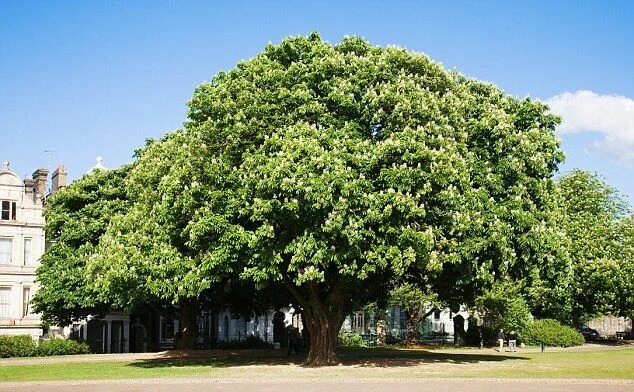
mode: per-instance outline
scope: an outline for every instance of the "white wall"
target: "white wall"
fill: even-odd
[[[19,177],[12,172],[0,169],[0,201],[16,202],[16,221],[0,220],[0,238],[10,238],[12,242],[12,255],[10,263],[0,264],[0,287],[10,288],[10,308],[8,314],[0,318],[0,334],[29,334],[35,337],[41,336],[40,319],[39,315],[30,313],[23,317],[24,308],[23,301],[24,288],[30,288],[30,297],[34,296],[38,288],[35,282],[35,274],[45,247],[44,230],[44,219],[42,213],[42,201],[31,193],[25,193],[23,184]],[[26,263],[24,259],[24,248],[25,238],[31,238],[31,263]]]
[[[257,336],[270,342],[273,342],[273,322],[274,316],[277,311],[271,310],[264,314],[257,315],[259,321],[257,331],[255,324],[255,316],[251,316],[246,322],[246,335],[242,327],[245,322],[244,316],[237,319],[232,318],[230,310],[221,311],[217,316],[217,337],[219,341],[242,339],[248,336]],[[291,325],[295,310],[291,307],[286,307],[279,310],[285,315],[285,325]],[[225,315],[228,319],[229,323],[228,336],[225,335],[225,330],[224,321]]]

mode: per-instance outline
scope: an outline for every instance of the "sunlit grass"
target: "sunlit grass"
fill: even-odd
[[[344,351],[341,356],[343,366],[309,369],[298,366],[302,358],[285,356],[273,353],[270,358],[265,355],[193,359],[172,358],[121,362],[22,364],[0,365],[0,381],[26,381],[79,380],[187,377],[289,379],[332,378],[406,378],[429,377],[526,378],[605,379],[634,379],[634,347],[622,347],[575,351],[515,353],[494,353],[489,349],[458,352],[454,350],[428,351],[421,349],[357,349]]]

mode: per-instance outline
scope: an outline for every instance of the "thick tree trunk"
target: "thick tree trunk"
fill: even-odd
[[[323,309],[317,309],[313,308],[308,311],[305,316],[309,333],[310,345],[308,356],[304,364],[308,366],[316,366],[339,365],[339,360],[336,351],[338,335],[343,322],[343,318],[340,314],[330,315]]]
[[[342,294],[340,285],[331,288],[329,293],[323,293],[316,282],[307,283],[304,287],[305,291],[301,292],[288,276],[284,276],[285,283],[290,292],[302,307],[310,342],[309,353],[303,365],[308,366],[316,366],[339,365],[339,360],[336,352],[338,335],[343,323],[346,299]]]
[[[414,312],[408,314],[407,323],[407,331],[405,343],[408,344],[416,344],[418,335],[418,324],[419,320],[418,313]]]
[[[182,326],[182,332],[180,338],[176,343],[177,349],[195,349],[196,347],[198,332],[197,327],[198,305],[197,301],[183,301],[180,305],[180,317],[179,321]]]

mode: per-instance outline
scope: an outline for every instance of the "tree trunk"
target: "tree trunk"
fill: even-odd
[[[313,307],[307,311],[305,316],[309,333],[310,345],[309,353],[304,365],[311,366],[316,366],[339,365],[339,360],[336,351],[338,335],[343,322],[343,317],[338,313],[330,316],[326,310]]]
[[[198,309],[198,305],[197,301],[182,301],[180,304],[180,317],[179,321],[182,326],[182,333],[175,346],[179,349],[195,349],[196,347],[198,332],[197,323]]]
[[[308,366],[316,366],[339,365],[339,360],[336,352],[338,335],[343,323],[346,299],[341,292],[341,286],[338,285],[331,289],[329,293],[322,293],[316,282],[309,282],[304,288],[303,294],[288,276],[283,276],[286,286],[302,307],[308,332],[310,344],[309,353],[303,365]]]
[[[407,331],[405,343],[408,344],[416,344],[418,335],[418,328],[417,330],[419,319],[417,311],[412,313],[408,313],[407,324]]]

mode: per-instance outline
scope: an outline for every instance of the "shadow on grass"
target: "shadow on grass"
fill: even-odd
[[[217,368],[260,365],[274,366],[299,365],[304,361],[306,355],[288,356],[284,351],[276,350],[210,350],[208,351],[180,351],[168,352],[159,358],[135,361],[127,366],[143,368],[194,367],[203,367],[207,366]],[[485,362],[497,362],[511,360],[529,360],[524,357],[499,354],[435,352],[419,349],[366,348],[368,349],[344,349],[339,352],[339,358],[343,365],[367,367],[382,367],[415,366],[425,364],[464,364]]]

